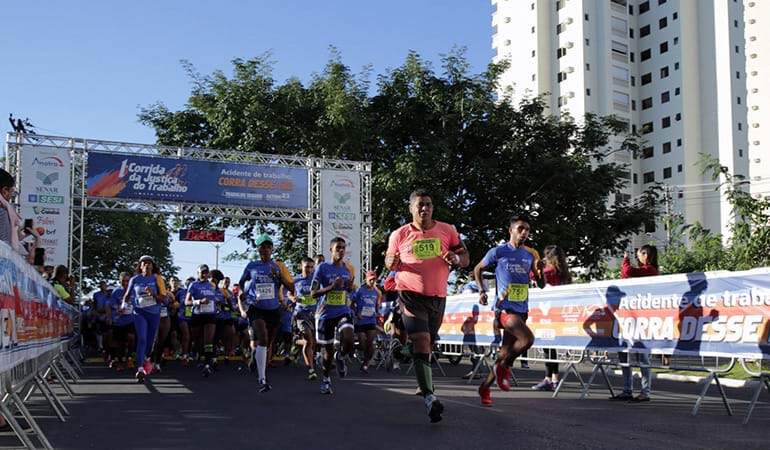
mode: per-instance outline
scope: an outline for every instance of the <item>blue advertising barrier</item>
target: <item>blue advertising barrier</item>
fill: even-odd
[[[193,160],[189,159],[90,152],[88,156],[87,195],[93,197],[213,204],[288,209],[307,209],[309,205],[308,169],[265,165]]]

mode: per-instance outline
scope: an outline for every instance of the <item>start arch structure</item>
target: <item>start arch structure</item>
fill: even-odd
[[[360,275],[371,267],[372,211],[371,184],[371,163],[367,162],[188,147],[178,147],[20,133],[9,133],[6,138],[6,169],[17,178],[18,198],[23,219],[32,218],[46,248],[46,264],[64,264],[82,281],[83,267],[84,212],[88,210],[113,211],[209,217],[227,217],[275,222],[301,222],[307,225],[308,253],[312,255],[326,252],[326,242],[337,235],[349,242],[348,257]]]

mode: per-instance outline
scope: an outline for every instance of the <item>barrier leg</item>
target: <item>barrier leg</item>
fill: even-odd
[[[749,420],[758,400],[763,388],[766,388],[770,394],[770,381],[768,381],[768,376],[762,375],[756,388],[752,396],[752,399],[749,405],[748,411],[746,416],[743,422],[742,421],[743,425],[748,424]]]
[[[64,404],[59,397],[51,387],[45,380],[42,376],[38,376],[39,385],[46,390],[47,390],[53,399],[57,404],[60,410],[66,415],[70,415],[70,413]]]
[[[491,370],[487,359],[489,355],[483,354],[475,365],[467,384],[471,384],[474,380],[477,374],[479,374],[482,367],[486,368],[487,370]]]
[[[51,369],[59,383],[68,395],[70,398],[74,398],[74,393],[69,385],[66,379],[63,375],[58,367],[57,368],[55,364],[51,364]]]
[[[73,384],[76,384],[79,378],[80,378],[73,368],[69,363],[65,357],[60,357],[58,361],[70,377]]]
[[[517,378],[513,370],[511,370],[511,380],[510,380],[513,385],[514,386],[518,387],[519,385],[518,379]]]
[[[84,374],[84,371],[80,362],[74,353],[74,349],[65,353],[69,358],[69,360],[71,364],[76,371],[80,376],[81,378]]]
[[[575,375],[580,385],[581,390],[585,388],[585,384],[579,372],[575,366],[575,363],[570,363],[567,368],[564,375],[560,380],[551,398],[556,398],[560,392],[562,387],[567,379],[569,378],[569,374],[572,373]]]
[[[53,450],[53,448],[43,433],[42,430],[34,419],[29,411],[23,403],[20,397],[14,392],[10,392],[11,399],[13,400],[14,404],[19,410],[34,432],[37,438],[44,448],[48,449]]]
[[[435,353],[436,352],[432,352],[431,355],[433,362],[435,362],[438,368],[442,375],[442,376],[446,377],[446,374],[438,358]]]
[[[28,434],[21,426],[16,419],[13,413],[8,407],[4,400],[0,404],[0,410],[14,433],[22,442],[27,449],[34,449],[36,448],[30,439]]]
[[[696,416],[699,410],[700,405],[708,390],[710,386],[712,380],[714,379],[715,375],[712,371],[706,379],[703,387],[700,394],[697,399],[691,413],[692,416]]]
[[[62,411],[61,411],[56,403],[53,399],[50,391],[46,390],[47,386],[41,385],[39,380],[36,375],[34,379],[35,383],[40,391],[46,399],[51,407],[59,418],[61,422],[67,422]]]
[[[583,400],[587,397],[591,386],[597,374],[600,370],[599,371],[600,364],[595,364],[592,370],[591,375],[587,382],[584,386],[579,399]]]
[[[25,395],[22,397],[24,402],[28,402],[31,397],[34,393],[35,389],[37,388],[37,384],[33,381],[29,385]]]
[[[715,374],[714,378],[717,385],[718,386],[723,403],[727,411],[729,416],[733,416],[733,412],[726,395],[723,387],[719,379],[718,375]]]
[[[612,384],[610,379],[603,365],[599,365],[600,369],[606,384],[611,395],[613,397],[615,396]]]

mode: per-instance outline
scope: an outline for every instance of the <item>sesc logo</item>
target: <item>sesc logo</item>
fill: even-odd
[[[64,163],[59,157],[55,156],[48,156],[50,157],[40,158],[36,157],[33,159],[32,166],[36,167],[59,168],[64,167]]]

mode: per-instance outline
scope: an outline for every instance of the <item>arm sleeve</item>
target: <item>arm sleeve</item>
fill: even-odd
[[[249,265],[247,264],[238,283],[239,286],[242,291],[246,290],[245,289],[245,287],[244,283],[249,280],[250,280],[251,277],[249,269]]]
[[[134,277],[132,277],[129,281],[129,282],[124,292],[124,293],[123,297],[127,299],[127,300],[131,300],[133,296],[134,288]],[[121,301],[123,300],[121,297]]]
[[[488,266],[493,265],[497,263],[497,260],[496,247],[494,247],[487,252],[481,261],[484,266]]]
[[[624,257],[621,264],[621,278],[625,279],[626,278],[630,278],[635,276],[635,268],[632,266],[628,257]]]
[[[462,242],[459,233],[454,225],[451,225],[450,240],[448,247],[451,250],[457,250],[462,247]]]
[[[388,243],[387,254],[394,255],[399,252],[400,239],[398,229],[390,234]]]

